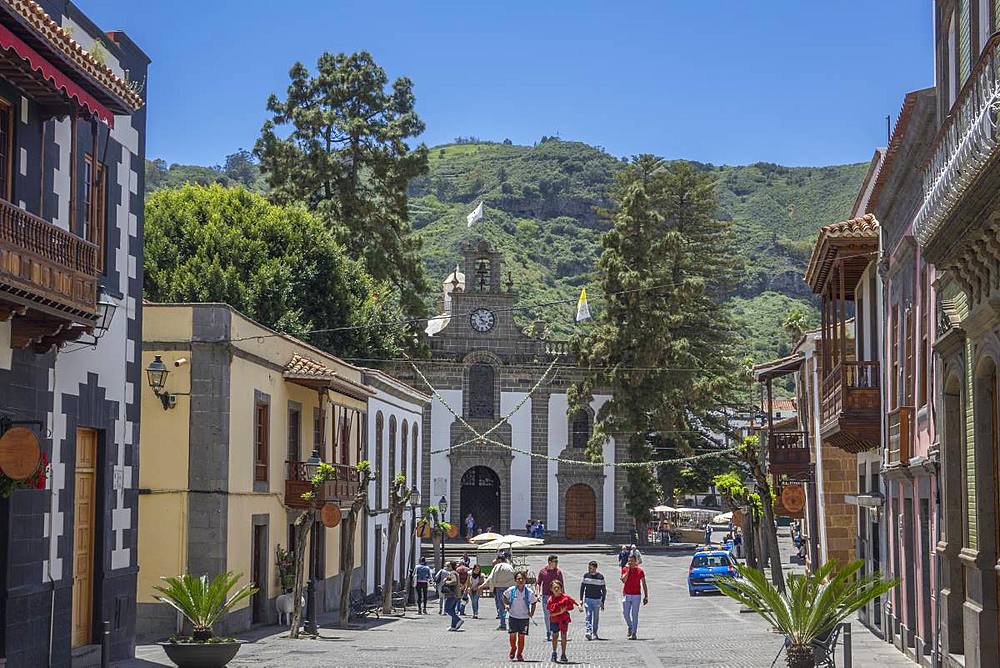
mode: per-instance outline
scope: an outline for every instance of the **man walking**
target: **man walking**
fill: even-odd
[[[643,569],[639,566],[635,555],[630,555],[627,566],[622,569],[620,580],[623,584],[622,606],[624,619],[628,629],[628,639],[637,640],[637,631],[640,601],[642,605],[648,604],[648,590]]]
[[[552,582],[557,581],[565,588],[564,576],[558,566],[558,557],[555,555],[550,555],[547,561],[547,565],[540,570],[536,579],[536,586],[541,597],[542,606],[544,614],[545,627],[547,635],[546,640],[551,642],[550,617],[547,605],[549,596],[551,595],[551,586]]]
[[[606,595],[606,585],[604,577],[598,570],[598,561],[589,561],[588,570],[582,578],[580,590],[580,597],[585,609],[586,640],[599,639],[598,631],[600,612],[605,607]]]
[[[419,564],[414,571],[414,578],[416,594],[416,601],[418,609],[418,614],[427,614],[427,603],[428,587],[432,574],[430,567],[428,566],[426,557],[421,557]]]
[[[489,575],[483,583],[481,588],[491,587],[493,591],[499,622],[497,630],[507,630],[506,621],[507,611],[503,596],[504,591],[515,584],[515,575],[512,565],[508,563],[506,554],[500,554],[495,561]]]

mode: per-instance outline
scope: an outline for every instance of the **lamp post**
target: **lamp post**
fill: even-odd
[[[315,575],[318,559],[318,544],[315,520],[317,501],[318,486],[313,482],[322,462],[318,448],[315,448],[307,461],[303,463],[303,470],[311,485],[310,514],[311,520],[309,525],[310,537],[309,564],[309,576],[307,585],[306,604],[306,619],[304,623],[304,629],[307,634],[318,635],[317,614],[315,596],[316,590]]]
[[[439,525],[444,522],[447,513],[448,505],[447,499],[443,496],[442,496],[438,504],[440,511]],[[441,566],[443,569],[445,562],[445,543],[447,536],[446,532],[441,528]]]
[[[414,595],[413,588],[413,578],[412,573],[416,567],[415,552],[416,537],[415,533],[416,527],[416,510],[419,506],[420,502],[420,493],[417,485],[413,485],[410,496],[409,501],[411,512],[411,525],[410,536],[411,540],[409,564],[411,573],[409,577],[407,586],[408,590],[407,602],[412,604]]]

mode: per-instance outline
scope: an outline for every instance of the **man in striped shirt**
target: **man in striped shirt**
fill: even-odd
[[[589,561],[588,570],[584,575],[581,582],[580,597],[584,605],[586,618],[586,640],[599,639],[598,630],[600,611],[604,609],[606,598],[606,586],[603,574],[598,573],[598,561]]]

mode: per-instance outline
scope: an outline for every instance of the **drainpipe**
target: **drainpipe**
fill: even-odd
[[[823,388],[820,384],[817,366],[813,364],[813,385],[815,389],[813,393],[813,422],[815,437],[815,447],[817,455],[815,471],[815,477],[817,508],[817,521],[820,535],[816,538],[819,542],[819,548],[817,552],[819,556],[817,567],[826,562],[826,527],[825,522],[821,520],[822,513],[825,508],[822,493],[823,468],[822,461],[822,445],[820,439],[820,412],[819,395]]]
[[[940,554],[935,554],[935,587],[936,591],[935,602],[935,625],[932,654],[932,665],[936,668],[941,665],[940,642],[942,625],[941,616],[941,577],[942,567]],[[942,517],[940,467],[936,466],[935,483],[936,504],[935,511],[935,518],[936,522],[935,533],[940,539]]]

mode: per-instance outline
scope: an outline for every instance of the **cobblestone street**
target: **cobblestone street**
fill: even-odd
[[[627,640],[620,612],[615,559],[612,555],[560,554],[560,566],[567,577],[569,593],[577,598],[580,579],[590,558],[597,558],[609,582],[608,603],[601,620],[601,641],[588,641],[584,637],[583,613],[573,613],[568,654],[571,664],[603,666],[700,666],[763,668],[770,666],[781,645],[781,637],[771,633],[756,615],[742,612],[734,601],[719,595],[688,597],[685,581],[690,556],[679,554],[646,556],[643,564],[650,588],[650,604],[641,610],[638,642]],[[469,616],[460,632],[448,632],[446,618],[437,615],[436,601],[430,604],[431,615],[387,619],[368,625],[362,630],[323,629],[324,640],[287,641],[276,627],[256,633],[261,639],[244,647],[231,666],[264,666],[306,668],[325,666],[486,666],[511,665],[506,659],[507,635],[496,628],[493,600],[483,600],[478,621]],[[915,666],[856,622],[853,626],[854,667]],[[548,665],[549,650],[541,623],[531,629],[525,653],[527,663]],[[136,661],[127,668],[170,665],[158,646],[139,646]],[[533,569],[544,564],[543,556],[532,558]],[[843,665],[840,654],[836,665]],[[777,666],[784,666],[783,655]]]

